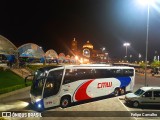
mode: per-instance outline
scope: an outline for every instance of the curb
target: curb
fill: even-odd
[[[119,100],[125,100],[124,96],[123,98],[121,97],[120,97]]]
[[[30,85],[29,87],[27,87],[20,89],[7,93],[0,95],[0,99],[13,95],[26,91],[30,89]]]

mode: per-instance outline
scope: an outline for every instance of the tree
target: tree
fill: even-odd
[[[155,60],[155,61],[152,62],[151,65],[152,68],[160,67],[160,61]]]

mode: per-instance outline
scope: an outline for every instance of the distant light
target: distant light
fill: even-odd
[[[85,51],[85,54],[88,54],[88,51]]]
[[[105,47],[103,47],[102,50],[103,52],[105,49]]]
[[[78,56],[75,56],[75,59],[78,60]]]
[[[155,0],[138,0],[138,2],[142,5],[149,5],[154,4]]]
[[[36,75],[39,73],[35,72],[35,76]]]
[[[124,43],[123,46],[130,46],[130,43]]]

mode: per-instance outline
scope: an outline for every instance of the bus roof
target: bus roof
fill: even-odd
[[[82,65],[65,65],[53,66],[49,66],[38,69],[38,70],[43,71],[48,71],[52,69],[59,68],[60,68],[60,69],[65,67],[67,69],[72,69],[74,68],[77,69],[75,68],[82,69],[80,68],[85,69],[89,69],[87,68],[95,69],[93,68],[99,69],[103,68],[104,70],[104,68],[113,69],[134,69],[134,67],[122,66],[113,66],[105,64],[85,64],[87,65],[84,64]]]
[[[113,66],[110,64],[80,64],[80,66]]]
[[[55,68],[61,67],[63,66],[46,66],[48,67],[44,67],[37,70],[44,71],[48,71]]]
[[[91,64],[93,65],[89,64],[90,65],[86,64],[87,65],[84,64],[82,65],[65,65],[65,68],[69,68],[67,69],[72,68],[90,68],[88,67],[93,68],[100,68],[98,69],[103,68],[104,68],[104,67],[109,69],[113,68],[118,69],[134,69],[134,67],[124,66],[115,66],[104,64]]]

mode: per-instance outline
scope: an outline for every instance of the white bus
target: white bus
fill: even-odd
[[[125,94],[125,92],[132,91],[134,86],[135,76],[135,71],[133,67],[118,66],[98,65],[67,65],[65,66],[47,67],[41,68],[35,72],[30,92],[31,102],[35,107],[39,109],[43,109],[55,106],[59,106],[59,105],[63,108],[68,107],[71,103],[94,98],[113,94],[115,96]]]

